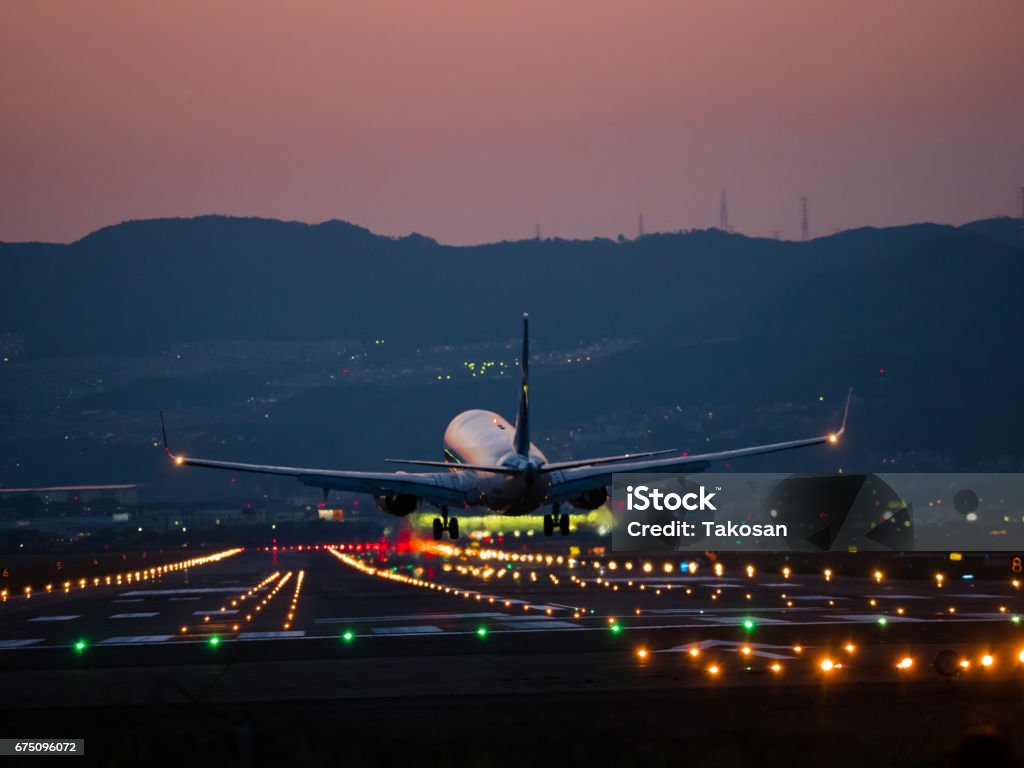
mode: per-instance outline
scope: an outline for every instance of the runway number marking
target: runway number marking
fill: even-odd
[[[782,650],[790,651],[790,646],[758,643],[750,643],[715,640],[711,639],[665,649],[656,650],[657,653],[688,653],[692,649],[705,650],[711,648],[719,647],[729,652],[738,653],[741,647],[750,647],[751,655],[771,659],[790,659],[796,657],[791,653],[781,653]]]

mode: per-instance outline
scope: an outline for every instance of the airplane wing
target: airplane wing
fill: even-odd
[[[654,458],[640,461],[630,460],[616,463],[570,469],[552,474],[552,482],[546,501],[552,503],[566,501],[577,497],[586,491],[611,486],[613,474],[631,472],[697,473],[705,471],[711,464],[744,457],[779,452],[826,443],[836,443],[844,435],[852,390],[847,398],[840,428],[834,432],[814,437],[711,453],[663,458]]]
[[[398,494],[410,495],[439,506],[463,506],[467,501],[467,494],[453,481],[454,475],[449,472],[426,473],[342,471],[252,464],[194,458],[170,452],[161,413],[161,419],[165,451],[176,466],[191,466],[230,471],[293,477],[305,485],[325,490],[341,490],[379,496]]]

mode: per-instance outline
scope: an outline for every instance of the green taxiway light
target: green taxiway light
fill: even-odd
[[[744,631],[752,631],[755,627],[754,621],[750,618],[746,618],[742,624]]]
[[[208,642],[210,646],[215,648],[219,646],[221,639],[217,636],[213,636],[209,638]]]
[[[618,623],[614,623],[609,626],[611,627],[610,628],[611,632],[616,634],[620,632],[621,632],[622,627]]]
[[[477,636],[482,638],[486,637],[488,630],[484,627],[479,627],[476,631]]]
[[[886,626],[888,622],[887,617],[886,619],[884,616],[877,619],[877,623],[881,626]]]
[[[87,648],[87,643],[83,640],[78,640],[73,646],[76,652],[81,653]]]
[[[1021,617],[1018,615],[1014,615],[1011,619],[1011,621],[1015,624],[1020,624],[1021,622]]]
[[[354,638],[354,633],[350,630],[344,632],[342,636],[343,641],[347,642],[351,642]]]

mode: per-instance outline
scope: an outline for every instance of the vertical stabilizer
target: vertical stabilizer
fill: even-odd
[[[528,457],[530,449],[529,406],[528,374],[529,356],[529,337],[528,314],[523,314],[523,333],[521,363],[521,385],[514,441],[515,450],[520,456]]]

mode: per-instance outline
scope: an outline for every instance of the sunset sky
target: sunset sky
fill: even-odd
[[[105,0],[0,2],[0,240],[70,241],[124,219],[221,213],[317,221],[338,217],[394,236],[416,231],[452,244],[530,237],[537,221],[546,236],[634,235],[640,211],[649,231],[717,225],[720,189],[727,188],[731,221],[746,234],[799,236],[799,195],[809,195],[812,236],[841,228],[926,221],[952,222],[1019,213],[1024,165],[1024,3],[1019,0],[775,0],[769,3],[731,0],[361,0],[110,2]]]

